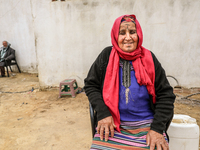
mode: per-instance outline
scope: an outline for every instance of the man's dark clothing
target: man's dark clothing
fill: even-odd
[[[4,60],[0,62],[0,64],[1,76],[5,76],[5,70],[4,68],[5,64],[5,60],[8,66],[11,62],[11,60],[15,58],[15,50],[10,47],[8,47],[5,54],[3,58]],[[1,51],[3,50],[0,50],[0,54],[1,55]],[[2,59],[1,56],[0,56],[1,60]]]

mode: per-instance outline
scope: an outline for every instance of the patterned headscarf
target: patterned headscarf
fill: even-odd
[[[127,22],[133,22],[135,25],[135,19],[131,16],[126,16],[122,18],[121,23],[126,21]]]

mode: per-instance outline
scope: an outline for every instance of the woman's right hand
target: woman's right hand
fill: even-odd
[[[115,126],[112,116],[109,116],[105,118],[99,121],[98,120],[97,133],[100,134],[100,139],[103,140],[104,130],[105,132],[105,141],[108,141],[109,133],[111,133],[111,137],[114,137],[114,128],[116,128],[116,124]]]

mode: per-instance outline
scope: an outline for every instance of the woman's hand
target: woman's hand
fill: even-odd
[[[108,116],[110,117],[107,117],[99,121],[98,120],[97,133],[100,134],[100,139],[103,140],[104,130],[105,132],[105,141],[108,141],[109,133],[109,132],[111,133],[111,137],[115,136],[114,135],[114,128],[116,128],[116,124],[115,126],[112,116]]]
[[[146,138],[146,142],[149,147],[150,145],[150,150],[154,150],[156,145],[157,149],[158,150],[169,150],[169,148],[168,144],[165,139],[163,135],[155,131],[151,130],[150,130],[147,135]]]

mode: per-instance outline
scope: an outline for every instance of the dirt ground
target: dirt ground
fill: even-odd
[[[87,98],[84,92],[77,94],[75,99],[70,96],[65,96],[58,98],[59,95],[58,88],[55,87],[44,91],[39,90],[39,84],[37,74],[19,73],[13,73],[12,77],[0,78],[0,144],[0,150],[89,150],[92,140],[88,102]],[[191,94],[200,92],[200,88],[186,89],[174,89],[177,96],[175,107],[175,114],[185,114],[197,119],[197,125],[200,125],[200,94],[191,96],[187,98],[186,96]]]

